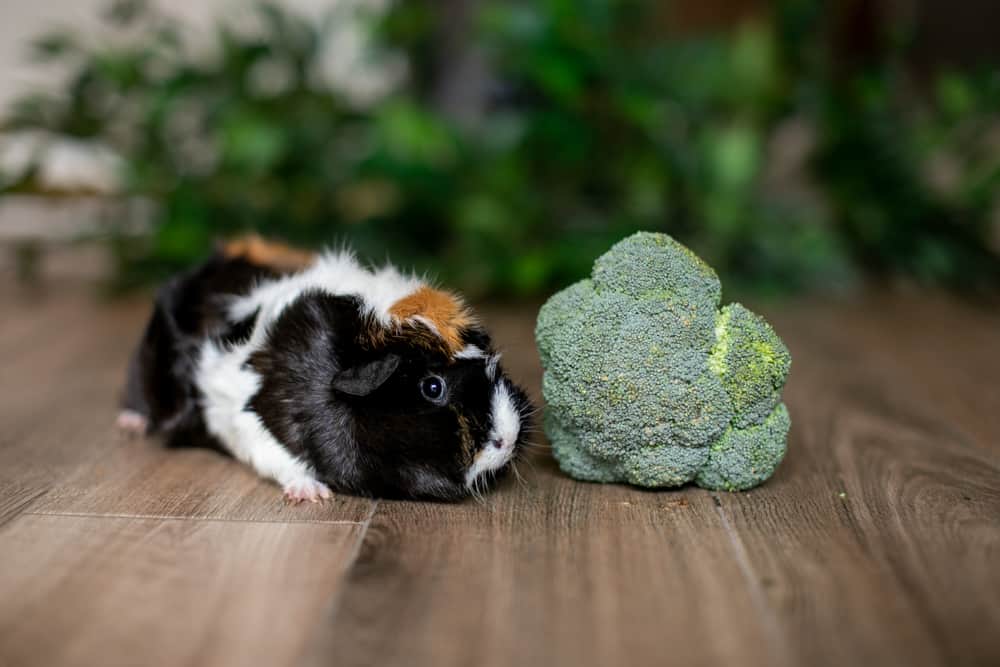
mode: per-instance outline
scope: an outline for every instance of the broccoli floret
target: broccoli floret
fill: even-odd
[[[691,251],[665,234],[639,233],[622,240],[596,261],[591,279],[581,281],[554,295],[540,310],[535,335],[544,369],[543,391],[547,404],[545,428],[561,468],[575,478],[603,482],[622,481],[646,487],[678,486],[692,481],[706,488],[735,490],[753,487],[769,477],[784,455],[789,418],[780,397],[790,366],[790,353],[765,320],[736,303],[719,309],[722,288],[714,271]]]
[[[787,349],[770,326],[760,317],[739,304],[725,305],[716,318],[715,339],[708,361],[709,368],[722,382],[733,404],[736,426],[743,427],[759,423],[768,416],[780,401],[781,391],[788,375],[791,359]]]
[[[709,489],[744,490],[756,486],[770,477],[784,456],[786,435],[790,426],[788,411],[783,403],[779,403],[769,415],[760,423],[741,428],[734,426],[728,429],[710,448],[707,462],[700,470],[695,480],[698,485]]]

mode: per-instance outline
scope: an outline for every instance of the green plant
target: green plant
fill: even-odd
[[[121,157],[122,191],[156,203],[149,237],[114,234],[123,280],[157,279],[202,257],[214,239],[251,229],[309,247],[348,241],[371,259],[391,258],[438,276],[472,294],[540,295],[586,275],[594,258],[613,241],[641,228],[671,233],[703,255],[736,290],[771,293],[850,284],[859,273],[956,286],[996,285],[999,274],[995,224],[1000,148],[978,138],[997,133],[998,77],[945,73],[920,86],[909,76],[898,40],[852,72],[837,71],[839,55],[824,36],[832,3],[788,0],[728,35],[666,37],[659,3],[648,0],[484,1],[468,29],[501,96],[486,101],[473,119],[459,119],[440,110],[434,84],[449,56],[435,50],[444,15],[435,2],[395,2],[382,17],[356,24],[372,38],[369,61],[408,61],[410,76],[378,98],[360,102],[324,81],[322,69],[343,13],[312,21],[267,4],[255,6],[255,31],[223,20],[206,51],[188,44],[188,28],[138,0],[124,0],[107,13],[110,27],[138,38],[96,40],[74,31],[54,32],[35,41],[35,56],[70,70],[64,88],[23,97],[6,117],[5,131],[34,130],[109,146]],[[805,155],[792,165],[782,165],[790,127],[805,137]],[[6,185],[5,191],[40,189],[36,170],[30,169]]]
[[[998,276],[997,249],[990,244],[994,226],[992,219],[1000,177],[1000,163],[994,146],[983,145],[981,139],[997,128],[998,115],[987,109],[1000,109],[1000,79],[988,79],[964,102],[948,99],[949,95],[964,96],[962,90],[976,85],[972,79],[950,75],[939,80],[933,107],[908,114],[906,99],[899,96],[899,87],[888,82],[899,73],[889,72],[851,81],[845,89],[833,88],[825,92],[819,111],[824,121],[815,159],[815,167],[826,188],[843,237],[852,249],[857,262],[874,274],[911,276],[927,284],[944,284],[963,289],[995,285]]]
[[[743,490],[759,484],[771,475],[784,456],[790,417],[780,399],[791,361],[788,351],[766,321],[736,303],[719,309],[722,288],[713,270],[687,248],[663,234],[638,233],[616,244],[595,262],[592,276],[554,295],[540,310],[535,334],[544,369],[543,388],[547,406],[544,426],[562,470],[579,479],[604,482],[621,481],[648,487],[678,486],[692,481],[709,489]]]
[[[425,128],[409,127],[413,120],[394,106],[363,114],[318,79],[317,72],[330,26],[305,20],[266,3],[255,7],[256,30],[218,24],[208,54],[186,43],[186,27],[139,2],[117,2],[106,16],[111,27],[139,34],[137,39],[98,40],[69,31],[55,32],[35,41],[34,52],[38,60],[66,65],[70,71],[64,96],[58,90],[24,97],[14,106],[5,125],[6,130],[42,129],[51,135],[110,145],[122,159],[122,191],[152,199],[157,205],[150,237],[138,249],[122,243],[122,271],[140,281],[159,277],[192,263],[210,250],[212,240],[252,229],[312,247],[335,241],[338,233],[360,219],[376,218],[395,201],[392,175],[418,182],[436,178],[439,168],[397,175],[393,165],[380,164],[385,155],[414,148],[406,143]],[[34,170],[7,188],[15,190],[36,187]]]
[[[714,38],[665,40],[657,28],[657,2],[573,2],[544,0],[531,3],[488,3],[480,21],[481,44],[511,100],[497,106],[464,134],[476,157],[454,207],[455,253],[459,256],[500,256],[504,261],[481,266],[486,283],[510,285],[522,292],[542,292],[585,275],[594,257],[616,239],[639,229],[667,231],[685,240],[736,281],[766,290],[809,288],[850,273],[839,240],[822,210],[762,191],[760,184],[770,134],[784,112],[779,65],[771,29],[761,24],[745,26],[731,39]],[[427,13],[402,3],[399,12],[414,12],[425,22]]]

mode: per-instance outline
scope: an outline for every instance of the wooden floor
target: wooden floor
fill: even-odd
[[[770,484],[741,495],[692,489],[664,492],[578,483],[563,477],[544,450],[486,502],[453,504],[371,501],[342,496],[323,506],[285,506],[278,491],[230,460],[206,451],[165,451],[155,442],[117,440],[110,426],[123,365],[145,315],[144,300],[105,303],[73,294],[0,294],[0,665],[435,665],[987,665],[1000,665],[1000,313],[940,299],[872,297],[860,303],[785,307],[768,313],[794,354],[786,396],[793,420],[788,457]],[[530,334],[534,308],[505,308],[489,313],[513,374],[537,392],[541,378]]]

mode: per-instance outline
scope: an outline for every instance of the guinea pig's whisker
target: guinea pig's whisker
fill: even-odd
[[[512,460],[511,463],[511,468],[520,486],[524,489],[528,488],[527,482],[521,474],[517,466],[516,461]]]
[[[538,449],[540,450],[545,449],[549,449],[549,447],[535,442],[522,442],[519,446],[520,448],[531,449]]]
[[[474,478],[469,488],[472,496],[476,502],[482,505],[486,506],[486,500],[484,496],[484,490],[479,487],[482,481],[481,475]]]

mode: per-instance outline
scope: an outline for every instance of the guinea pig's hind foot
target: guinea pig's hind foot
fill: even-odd
[[[314,503],[320,502],[332,498],[332,491],[324,484],[310,477],[300,477],[283,486],[283,490],[286,501],[294,504],[298,504],[304,501],[308,501]]]
[[[148,420],[146,416],[132,410],[125,409],[120,412],[116,418],[115,425],[119,433],[127,437],[135,437],[145,435],[148,428]]]

